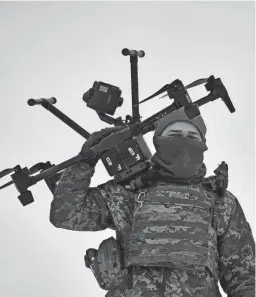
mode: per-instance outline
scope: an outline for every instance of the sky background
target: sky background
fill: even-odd
[[[41,106],[29,107],[27,103],[28,98],[57,97],[58,103],[54,105],[90,132],[109,126],[100,120],[95,111],[87,108],[81,97],[92,86],[94,81],[101,81],[118,86],[122,90],[123,106],[117,109],[115,117],[131,114],[130,59],[120,54],[123,48],[145,50],[146,56],[139,59],[139,94],[141,100],[152,94],[164,85],[180,78],[185,85],[195,80],[213,75],[221,78],[236,109],[235,113],[231,114],[221,99],[200,107],[207,126],[207,144],[209,148],[205,155],[208,176],[224,160],[229,166],[229,189],[238,199],[255,235],[255,178],[254,165],[255,125],[254,86],[255,76],[254,21],[254,2],[72,2],[0,2],[0,97],[1,107],[0,111],[1,147],[0,170],[18,165],[30,167],[39,161],[57,164],[78,154],[85,140]],[[49,221],[50,205],[53,196],[44,182],[40,182],[31,188],[35,202],[24,208],[17,198],[18,193],[13,185],[0,191],[1,242],[0,247],[0,293],[6,297],[75,297],[104,296],[106,292],[99,288],[90,270],[84,267],[83,256],[88,248],[97,248],[102,240],[115,234],[109,230],[94,232],[74,232],[55,228]],[[160,100],[156,98],[140,106],[143,120],[173,102],[166,98]],[[92,180],[92,186],[105,182],[110,178],[100,161]],[[194,101],[208,94],[202,85],[188,92]],[[152,132],[144,136],[153,154]],[[9,181],[10,177],[1,179],[2,184]]]

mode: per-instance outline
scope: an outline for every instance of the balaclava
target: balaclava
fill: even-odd
[[[206,168],[203,162],[203,154],[207,149],[205,136],[206,132],[206,127],[202,117],[199,115],[191,120],[186,114],[183,107],[165,116],[158,122],[153,138],[153,142],[156,149],[156,154],[152,157],[152,161],[166,171],[169,176],[173,177],[174,180],[189,181],[204,177],[206,173]],[[167,136],[160,136],[167,126],[179,121],[188,122],[194,125],[198,130],[202,137],[202,141],[197,140],[182,136],[169,137]]]

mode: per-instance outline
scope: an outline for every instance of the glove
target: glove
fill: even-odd
[[[118,126],[114,127],[111,127],[102,129],[99,131],[93,132],[89,137],[82,147],[80,154],[84,154],[82,153],[88,150],[92,147],[98,144],[106,137],[120,130],[126,128],[123,126]],[[100,158],[100,156],[98,156],[89,161],[89,163],[90,165],[95,166]]]

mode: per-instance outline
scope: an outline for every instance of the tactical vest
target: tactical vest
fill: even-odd
[[[195,186],[175,184],[165,184],[150,188],[146,191],[139,194],[136,202],[131,235],[127,245],[127,251],[126,266],[145,266],[179,268],[189,269],[192,268],[203,269],[208,268],[216,279],[218,279],[218,263],[217,236],[215,231],[211,226],[213,213],[213,209],[217,196],[211,192],[207,192],[200,184]]]

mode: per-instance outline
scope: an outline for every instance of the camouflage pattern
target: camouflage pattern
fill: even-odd
[[[59,228],[81,231],[95,231],[110,228],[116,231],[116,238],[120,244],[124,260],[128,259],[129,243],[131,239],[134,215],[138,194],[111,180],[97,187],[89,187],[91,178],[95,170],[83,161],[67,168],[64,172],[54,193],[54,198],[51,205],[50,220],[53,225]],[[218,279],[223,290],[229,297],[255,297],[255,243],[250,226],[246,219],[240,204],[236,197],[227,189],[223,198],[216,196],[215,204],[212,209],[212,217],[211,228],[212,236],[216,238],[218,254]],[[124,270],[128,269],[123,278],[113,285],[106,295],[108,297],[129,297],[133,296],[150,297],[195,297],[199,296],[220,297],[218,282],[210,269],[183,268],[134,266],[127,268],[125,265]],[[164,186],[162,182],[155,186]],[[188,190],[193,186],[186,185]],[[172,187],[171,183],[165,184]]]
[[[211,271],[216,279],[218,278],[217,266],[216,264],[218,260],[217,243],[215,233],[211,226],[212,220],[212,209],[215,203],[216,195],[210,195],[204,190],[202,186],[197,186],[175,185],[161,185],[155,186],[147,191],[137,199],[139,205],[134,212],[131,239],[129,243],[129,255],[127,265],[168,267],[179,268],[199,267],[201,268],[208,267]]]

